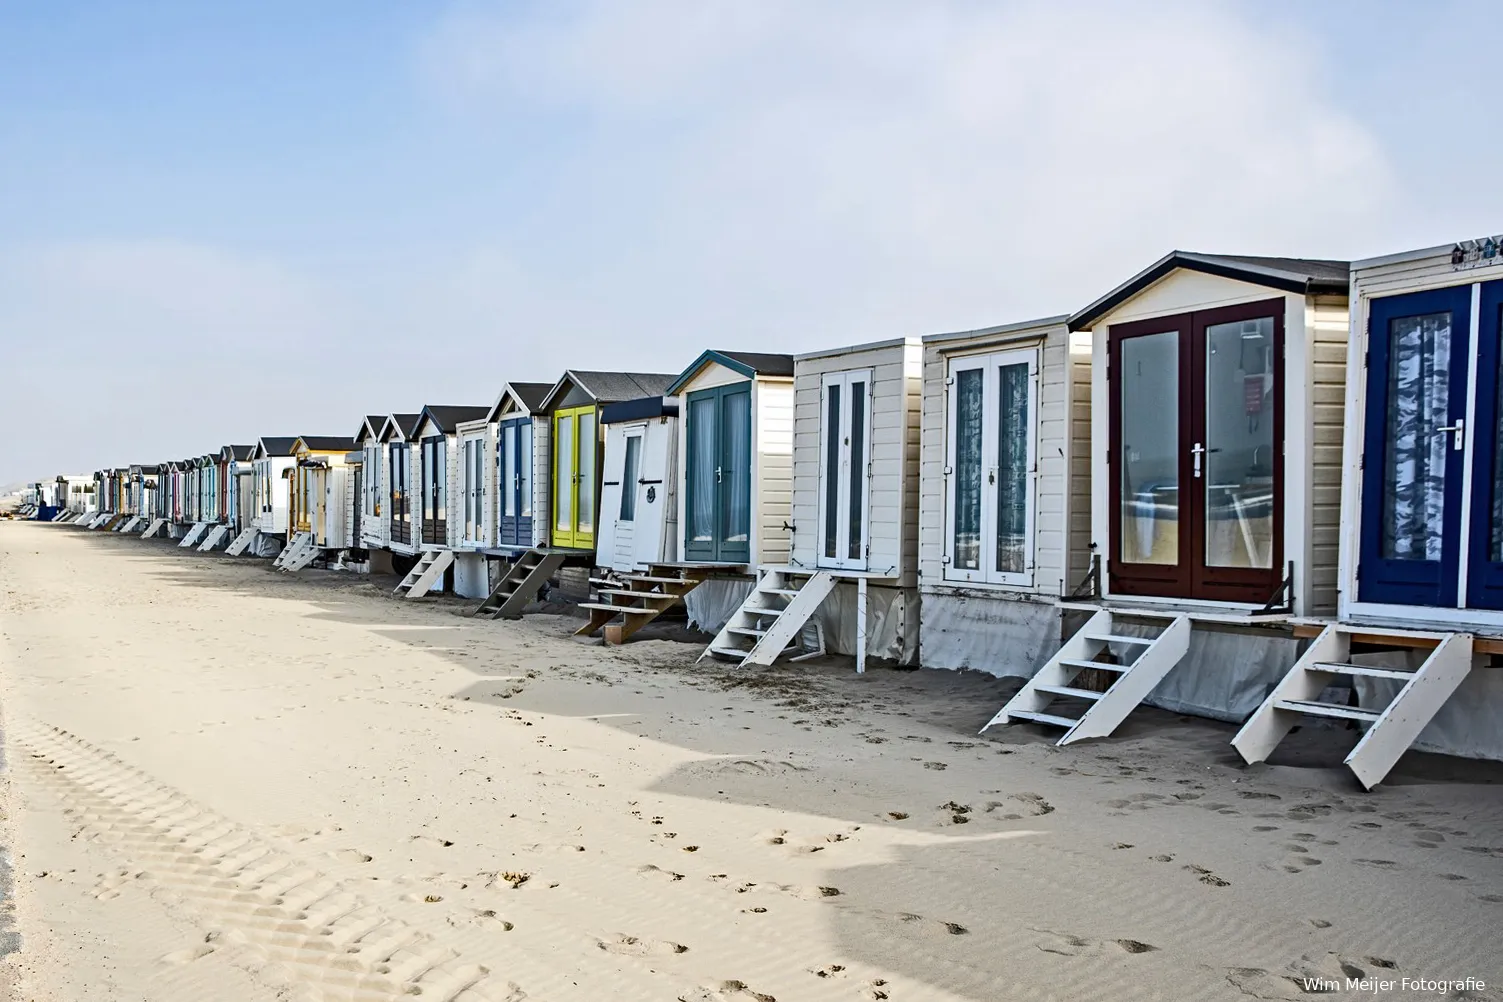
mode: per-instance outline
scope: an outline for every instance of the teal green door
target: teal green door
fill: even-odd
[[[730,563],[750,563],[750,551],[752,455],[751,448],[751,382],[745,382],[688,393],[686,410],[687,434],[685,528],[684,559],[690,561]]]

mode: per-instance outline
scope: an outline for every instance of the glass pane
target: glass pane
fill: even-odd
[[[442,520],[445,516],[447,505],[447,448],[445,439],[438,439],[434,445],[434,454],[435,476],[437,487],[436,502],[437,508],[436,517]]]
[[[581,530],[588,530],[594,526],[596,480],[595,471],[597,445],[596,420],[593,412],[580,414],[578,419],[579,455],[578,525]]]
[[[723,542],[749,542],[751,461],[750,452],[750,391],[728,394],[722,397],[725,443],[724,496],[725,532]]]
[[[953,563],[956,568],[966,570],[980,569],[982,422],[984,369],[975,368],[958,371],[955,376],[955,465],[953,477],[954,491]]]
[[[1451,314],[1447,312],[1422,316],[1398,318],[1390,322],[1386,449],[1382,553],[1387,559],[1437,561],[1441,558],[1447,450],[1453,445],[1451,435],[1439,430],[1448,425],[1451,340]]]
[[[499,483],[503,504],[502,513],[508,517],[516,516],[517,496],[516,478],[517,474],[516,440],[515,429],[503,426],[502,435],[502,445],[499,475]]]
[[[1503,351],[1499,351],[1500,369],[1498,376],[1498,396],[1493,435],[1494,444],[1492,496],[1491,501],[1491,528],[1489,546],[1489,559],[1494,562],[1503,562]],[[1496,330],[1503,331],[1503,308],[1501,308]]]
[[[826,460],[825,483],[825,517],[822,535],[823,541],[823,552],[826,557],[835,558],[838,554],[837,529],[839,509],[839,472],[841,467],[840,432],[840,413],[841,385],[833,384],[826,387],[827,399],[825,418],[825,454]]]
[[[690,452],[688,478],[692,493],[688,506],[688,539],[696,541],[709,541],[713,537],[716,489],[716,462],[715,397],[708,396],[691,400],[689,406]]]
[[[1273,317],[1208,326],[1206,330],[1206,450],[1203,455],[1206,497],[1205,566],[1268,569],[1272,567],[1274,490],[1273,472],[1275,359]]]
[[[557,420],[557,440],[555,454],[555,502],[556,528],[561,531],[572,531],[573,525],[574,469],[574,420],[572,415],[561,415]]]
[[[850,385],[849,508],[849,520],[847,554],[848,559],[859,559],[863,556],[862,549],[863,533],[865,466],[863,459],[865,449],[864,438],[865,429],[866,383],[854,380]]]
[[[1022,573],[1026,571],[1029,477],[1028,448],[1031,432],[1029,363],[1023,362],[1000,366],[998,370],[998,424],[996,570],[1005,573]]]
[[[621,494],[620,517],[621,521],[633,521],[639,476],[640,449],[642,438],[636,435],[625,438],[625,449],[624,466],[621,482]]]
[[[518,504],[521,516],[528,517],[532,516],[532,487],[531,483],[533,458],[532,445],[533,428],[531,422],[522,422],[517,427],[517,438],[519,442],[516,475],[518,486]]]
[[[1121,557],[1124,562],[1169,565],[1178,564],[1179,462],[1179,336],[1177,330],[1126,339],[1121,343],[1121,463]]]

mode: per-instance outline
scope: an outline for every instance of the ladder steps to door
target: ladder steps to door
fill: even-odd
[[[682,584],[695,579],[691,578],[658,576],[643,574],[629,574],[624,576],[627,581],[654,584]]]
[[[1036,686],[1037,690],[1043,692],[1058,696],[1082,699],[1093,701],[1099,700],[1105,693],[1070,686],[1041,684]]]
[[[1153,642],[1154,638],[1120,635],[1105,633],[1089,633],[1085,635],[1088,640],[1145,647],[1150,646]]]
[[[749,627],[733,626],[727,626],[727,631],[734,634],[745,636],[761,637],[767,635],[767,630]]]
[[[601,603],[582,602],[577,604],[577,608],[592,610],[600,612],[608,612],[619,615],[634,615],[655,618],[660,614],[660,610],[647,608]]]
[[[533,549],[521,555],[506,571],[487,597],[471,615],[493,618],[519,618],[523,610],[539,593],[544,585],[564,562],[566,555]]]
[[[759,664],[768,665],[798,645],[812,619],[835,586],[835,577],[828,571],[794,573],[785,567],[764,569],[756,586],[713,639],[703,655],[718,655],[735,659],[743,665]],[[786,607],[773,610],[760,605],[765,595],[782,595],[790,598]],[[754,638],[756,642],[749,650],[733,647],[733,640],[738,637]],[[794,577],[803,578],[801,588],[789,587]],[[822,637],[817,646],[822,654]]]
[[[799,589],[775,588],[762,588],[760,587],[755,590],[762,594],[773,594],[788,597],[793,597],[799,595]]]
[[[1063,666],[1079,669],[1103,670],[1120,673],[1125,673],[1132,668],[1134,664],[1119,664],[1099,662],[1085,659],[1065,658],[1059,658],[1058,663]]]
[[[1414,678],[1416,672],[1406,670],[1364,666],[1330,662],[1319,662],[1310,666],[1309,670],[1335,674],[1369,677],[1399,679],[1407,681]]]
[[[1073,728],[1079,720],[1038,711],[1012,711],[1008,716],[1019,719],[1049,725],[1061,727],[1067,729]]]
[[[1273,704],[1277,709],[1295,711],[1309,715],[1367,721],[1375,721],[1383,715],[1378,711],[1365,708],[1302,700],[1278,700]]]
[[[708,650],[712,654],[724,657],[738,659],[742,659],[749,653],[749,649],[718,647],[712,645]]]
[[[650,592],[627,589],[598,589],[596,593],[600,596],[618,596],[647,599],[677,601],[680,596],[665,592]]]

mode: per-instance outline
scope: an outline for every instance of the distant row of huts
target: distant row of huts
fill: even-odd
[[[515,618],[544,594],[571,599],[587,618],[579,630],[617,644],[676,605],[713,638],[705,655],[750,665],[830,651],[936,668],[967,668],[1028,679],[988,726],[1023,721],[1063,730],[1061,743],[1108,734],[1141,702],[1242,723],[1234,744],[1248,761],[1265,761],[1292,726],[1320,719],[1355,724],[1348,766],[1369,787],[1412,745],[1476,757],[1503,758],[1503,685],[1493,667],[1503,648],[1503,245],[1492,237],[1361,262],[1172,253],[1072,315],[790,355],[708,349],[677,374],[570,370],[551,382],[506,382],[487,406],[430,405],[355,420],[352,434],[271,436],[178,461],[58,478],[52,498],[66,520],[266,558],[290,573],[310,565],[402,573],[398,593],[412,599],[439,589],[480,601],[478,614]]]

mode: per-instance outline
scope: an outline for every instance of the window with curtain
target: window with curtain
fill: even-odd
[[[1450,357],[1452,348],[1452,314],[1444,313],[1398,318],[1391,322],[1387,418],[1391,426],[1385,458],[1387,491],[1383,503],[1383,556],[1398,560],[1440,561],[1443,535],[1433,528],[1443,524],[1447,452],[1452,438],[1439,430],[1449,424]]]
[[[625,451],[621,484],[621,500],[619,517],[621,521],[634,521],[638,481],[640,474],[640,451],[643,438],[639,435],[630,435],[625,438]]]
[[[726,443],[726,462],[723,475],[728,494],[724,501],[726,542],[748,542],[750,529],[751,435],[750,392],[740,392],[723,395],[724,432]]]
[[[712,395],[693,399],[689,403],[687,419],[692,430],[688,461],[691,467],[688,475],[689,483],[693,485],[692,495],[688,500],[688,539],[707,542],[713,538],[715,521],[716,473],[716,400]]]
[[[579,415],[579,500],[578,525],[583,530],[592,528],[594,524],[596,480],[595,471],[598,439],[595,414],[591,411]]]

